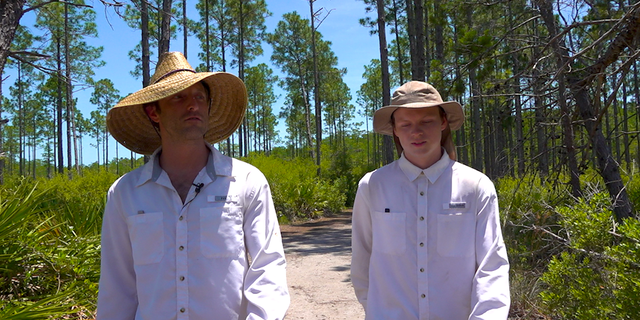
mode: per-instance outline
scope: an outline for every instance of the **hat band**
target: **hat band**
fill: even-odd
[[[194,73],[196,73],[196,71],[192,69],[176,69],[167,73],[160,77],[155,81],[151,84],[155,84],[157,83],[161,80],[175,73],[183,71],[188,71]]]

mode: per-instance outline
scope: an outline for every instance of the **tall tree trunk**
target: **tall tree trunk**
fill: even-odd
[[[313,9],[313,3],[317,0],[309,0],[311,17],[310,18],[311,22],[312,42],[312,51],[314,74],[314,92],[315,114],[316,140],[316,155],[317,176],[319,177],[321,173],[320,162],[320,154],[322,139],[322,124],[321,120],[322,116],[321,111],[321,107],[319,91],[319,81],[318,66],[316,48],[316,40],[315,17],[315,13]]]
[[[640,164],[640,123],[640,82],[638,78],[638,72],[637,61],[633,62],[634,74],[634,87],[633,85],[635,99],[636,113],[636,125],[635,127],[638,132],[636,135],[636,159],[635,157],[636,164]]]
[[[397,13],[398,9],[397,0],[393,0],[394,25],[396,42],[396,46],[397,52],[396,52],[398,64],[399,80],[399,84],[401,85],[405,83],[404,74],[404,62],[401,45],[400,44],[400,35],[398,25],[398,17]],[[427,37],[427,44],[428,42],[428,35]]]
[[[377,0],[377,18],[379,41],[381,68],[382,81],[383,101],[383,105],[389,105],[391,100],[390,93],[390,81],[388,61],[388,54],[386,37],[384,0]],[[396,151],[401,155],[402,148],[396,136],[392,141],[391,136],[383,135],[383,151],[384,155],[383,162],[385,164],[391,163],[394,159],[393,152],[393,148],[392,144],[395,143]]]
[[[416,23],[413,1],[421,1],[419,0],[405,0],[407,20],[408,31],[407,29],[410,47],[411,67],[412,80],[419,80],[414,77],[419,73],[419,68],[417,58],[417,35],[415,27]],[[378,7],[380,7],[380,3],[378,3]]]
[[[57,99],[56,103],[57,113],[57,148],[58,156],[57,161],[58,169],[58,173],[61,174],[64,172],[63,143],[62,138],[63,137],[62,130],[63,103],[62,98],[62,90],[61,86],[63,82],[61,67],[61,52],[60,54],[61,47],[59,35],[56,35],[55,39],[56,43],[57,79]]]
[[[429,80],[431,75],[431,62],[433,55],[432,53],[431,36],[430,34],[432,21],[430,21],[429,16],[429,2],[425,1],[424,6],[424,30],[423,28],[425,42],[424,45],[425,61],[424,66],[425,64],[425,73],[426,77],[425,79]]]
[[[239,78],[244,81],[244,19],[244,15],[243,8],[244,0],[239,0],[239,38],[238,36],[239,41],[238,68]],[[238,131],[239,151],[241,157],[246,155],[247,142],[245,137],[246,133],[245,132],[247,128],[247,120],[246,115],[243,119]]]
[[[146,0],[140,0],[141,6],[141,47],[142,55],[141,59],[142,67],[142,84],[143,88],[148,86],[150,82],[150,55],[149,32],[149,21],[148,4]],[[148,155],[143,155],[143,162],[146,163],[148,162],[150,158]],[[133,157],[133,151],[131,157],[131,161],[132,169],[134,164]]]
[[[469,66],[469,79],[471,90],[470,105],[471,103],[471,133],[472,131],[471,140],[473,145],[472,152],[472,167],[478,170],[483,171],[483,166],[484,154],[483,150],[482,127],[480,104],[481,104],[480,97],[480,86],[477,80],[476,66]],[[469,27],[473,26],[473,17],[471,8],[467,7],[466,13],[467,23]]]
[[[615,153],[615,157],[618,163],[621,163],[621,159],[620,136],[621,138],[620,130],[619,113],[619,109],[617,97],[617,89],[614,88],[614,92],[612,94],[614,97],[612,104],[613,110],[613,132],[608,132],[610,141],[611,139],[614,143]],[[615,83],[615,79],[611,79],[614,81]]]
[[[566,90],[564,78],[561,76],[558,80],[558,101],[561,111],[561,120],[564,136],[564,144],[566,152],[568,169],[569,169],[570,178],[570,182],[572,189],[572,195],[577,198],[582,196],[582,192],[579,178],[580,174],[577,162],[576,153],[574,145],[574,134],[571,111],[567,103],[567,98],[565,95]],[[562,62],[559,58],[557,61],[558,68],[562,68]]]
[[[186,59],[188,56],[187,57],[188,38],[187,17],[187,0],[183,0],[182,2],[183,16],[183,22],[182,20],[183,26],[183,53]]]
[[[0,185],[4,185],[4,180],[5,158],[6,152],[4,149],[4,136],[3,132],[4,130],[4,126],[9,120],[2,118],[2,113],[4,110],[3,99],[0,99]],[[0,97],[2,97],[2,78],[0,75]]]
[[[517,163],[517,174],[519,177],[523,177],[525,170],[525,159],[524,144],[523,129],[524,125],[522,115],[522,105],[521,94],[522,94],[520,73],[521,69],[519,56],[518,53],[513,53],[512,57],[511,57],[513,65],[513,74],[516,75],[514,79],[514,98],[515,120],[515,127],[514,125],[516,140],[515,144]],[[512,3],[508,2],[508,16],[510,20],[510,27],[513,28],[514,24],[512,10]],[[516,45],[515,41],[513,45]]]
[[[546,130],[544,123],[546,120],[546,109],[542,89],[543,83],[538,68],[533,68],[530,82],[533,91],[534,109],[534,122],[533,126],[535,133],[535,141],[531,141],[530,154],[530,158],[535,160],[537,172],[542,176],[547,176],[549,173],[549,162],[547,144],[547,137]],[[538,30],[538,26],[537,19],[531,22],[533,23],[532,31],[536,42],[533,47],[533,57],[537,57],[540,55],[539,48],[543,46],[540,42],[540,38]]]
[[[18,144],[19,166],[19,175],[24,177],[25,173],[25,147],[24,138],[25,134],[24,123],[25,118],[24,111],[23,95],[22,70],[22,64],[20,61],[18,64]]]
[[[424,38],[425,40],[424,17],[424,1],[420,0],[414,0],[414,12],[415,24],[414,26],[416,34],[416,50],[415,55],[416,63],[416,74],[412,75],[414,80],[425,81],[425,45]]]
[[[0,75],[3,74],[5,64],[10,52],[9,51],[10,47],[20,20],[24,12],[23,8],[27,0],[18,0],[4,1],[0,1],[0,12],[2,13],[0,16]]]
[[[436,17],[434,24],[434,33],[435,55],[435,59],[444,64],[444,24],[445,22],[443,16],[444,13],[441,7],[441,0],[434,0],[434,17]],[[471,27],[471,25],[468,26]]]
[[[210,19],[209,10],[209,0],[205,0],[204,3],[205,8],[204,10],[205,32],[205,52],[204,52],[206,59],[205,58],[206,71],[209,72],[211,71],[211,57],[210,53],[211,49],[210,32],[210,27],[209,23]]]
[[[170,36],[171,28],[171,10],[172,0],[163,0],[163,4],[161,12],[162,21],[161,19],[161,34],[159,46],[159,57],[164,53],[168,52],[170,47],[170,43],[171,35]]]
[[[627,88],[626,82],[623,82],[622,87],[622,95],[623,99],[622,103],[623,113],[623,140],[625,160],[627,172],[631,172],[630,144],[629,137],[629,129],[628,125],[630,120],[628,113]],[[637,156],[640,157],[640,155]]]
[[[68,173],[71,178],[72,172],[71,170],[72,164],[71,150],[73,150],[74,159],[76,173],[79,175],[80,171],[78,151],[77,136],[75,122],[75,110],[73,102],[73,89],[72,82],[69,40],[68,11],[69,4],[65,3],[65,46],[65,67],[67,110],[68,149]]]
[[[471,139],[473,146],[471,149],[472,153],[472,166],[476,169],[482,171],[483,167],[482,163],[484,158],[482,132],[482,126],[480,104],[480,97],[479,85],[477,80],[475,67],[469,67],[469,78],[471,89],[471,95],[470,99],[471,109]]]
[[[11,1],[0,1],[0,12],[2,13],[0,16],[0,97],[2,97],[2,76],[9,52],[10,47],[20,20],[23,14],[23,7],[27,0],[13,0]],[[8,120],[2,118],[2,113],[3,109],[2,102],[3,99],[0,98],[0,155],[4,155],[6,152],[4,149],[3,141],[4,139],[3,135],[4,127]],[[0,185],[4,184],[5,158],[4,156],[0,156]]]

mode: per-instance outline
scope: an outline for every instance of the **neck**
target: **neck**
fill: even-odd
[[[428,168],[437,162],[442,158],[443,152],[442,148],[438,148],[437,150],[433,150],[433,152],[428,153],[426,156],[415,159],[405,154],[405,158],[411,163],[417,167],[424,170]]]
[[[173,183],[176,180],[186,180],[193,181],[202,168],[206,165],[210,151],[204,142],[201,144],[175,144],[163,143],[162,148],[162,152],[160,155],[160,166],[166,171]]]

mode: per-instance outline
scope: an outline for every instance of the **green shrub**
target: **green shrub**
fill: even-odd
[[[640,280],[640,222],[635,218],[628,219],[621,225],[617,225],[610,209],[611,203],[608,193],[597,193],[589,201],[582,200],[572,207],[565,206],[558,208],[562,230],[560,234],[564,239],[565,251],[553,257],[541,279],[547,285],[540,295],[549,313],[564,319],[635,319],[640,312],[640,303],[638,299]]]
[[[0,319],[41,319],[57,315],[64,316],[89,312],[94,309],[94,301],[96,296],[99,267],[99,238],[97,234],[87,238],[79,238],[68,232],[69,224],[61,218],[59,212],[50,209],[46,203],[57,196],[52,190],[43,188],[32,181],[23,180],[18,186],[2,187],[0,206],[0,266]]]
[[[316,177],[316,166],[310,158],[297,158],[293,160],[284,160],[279,158],[260,155],[254,155],[246,160],[261,170],[265,175],[271,188],[275,207],[282,222],[313,218],[325,214],[339,212],[344,207],[345,195],[338,185]]]
[[[58,175],[49,180],[43,179],[37,182],[30,179],[9,179],[10,184],[0,187],[0,283],[0,319],[41,319],[50,316],[71,317],[83,314],[91,314],[95,308],[100,262],[100,227],[108,188],[117,177],[105,172],[85,172],[85,176],[70,179],[65,175]]]

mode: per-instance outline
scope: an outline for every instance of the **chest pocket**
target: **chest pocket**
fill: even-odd
[[[372,218],[373,250],[376,251],[387,254],[396,255],[402,255],[406,250],[406,214],[394,212],[393,213],[373,212]]]
[[[142,265],[156,263],[160,262],[164,254],[164,237],[163,212],[156,212],[154,213],[147,213],[134,215],[127,218],[128,225],[132,248],[133,259],[135,265]]]
[[[243,224],[242,207],[238,206],[232,206],[228,207],[209,207],[200,209],[200,243],[201,253],[207,258],[230,257],[238,257],[244,249]]]
[[[437,250],[440,255],[446,257],[468,257],[474,254],[475,242],[475,215],[471,212],[460,212],[455,210],[445,210],[437,215]]]

